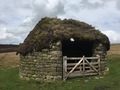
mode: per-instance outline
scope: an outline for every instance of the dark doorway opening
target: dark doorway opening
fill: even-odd
[[[93,43],[95,42],[91,41],[77,40],[73,41],[67,40],[63,40],[62,43],[62,52],[63,56],[72,57],[82,57],[84,55],[86,57],[91,57],[93,54]]]

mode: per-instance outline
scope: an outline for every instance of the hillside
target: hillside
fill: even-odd
[[[18,45],[6,44],[0,44],[0,53],[11,52],[16,52],[18,48]]]

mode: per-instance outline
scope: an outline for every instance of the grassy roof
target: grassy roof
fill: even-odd
[[[44,48],[49,48],[50,43],[56,42],[60,40],[60,41],[65,40],[67,40],[71,38],[71,37],[78,40],[85,40],[96,41],[100,42],[105,45],[106,45],[107,50],[109,50],[110,44],[108,37],[102,33],[98,30],[95,30],[95,28],[88,24],[86,24],[86,23],[71,19],[66,19],[62,20],[57,18],[50,18],[44,17],[46,18],[43,18],[39,21],[35,27],[29,34],[22,44],[20,44],[18,51],[18,53],[22,53],[20,54],[25,55],[29,53],[29,52],[36,51],[40,51]]]

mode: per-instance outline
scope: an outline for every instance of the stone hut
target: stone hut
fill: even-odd
[[[66,19],[62,20],[57,18],[49,18],[45,17],[40,20],[35,27],[29,34],[22,44],[20,44],[17,53],[20,54],[20,68],[19,70],[20,74],[20,78],[30,80],[28,79],[37,80],[53,80],[62,79],[63,77],[63,56],[74,57],[82,57],[83,55],[86,57],[90,57],[98,55],[100,55],[101,67],[100,71],[104,71],[106,67],[106,56],[107,52],[110,48],[110,43],[108,37],[102,33],[98,30],[97,30],[92,26],[83,22],[71,19]]]

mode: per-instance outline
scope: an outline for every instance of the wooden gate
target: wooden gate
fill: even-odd
[[[69,77],[83,76],[90,75],[97,75],[98,74],[99,76],[100,72],[100,56],[94,57],[83,57],[85,56],[81,57],[70,57],[64,56],[63,59],[63,80],[65,80]]]

